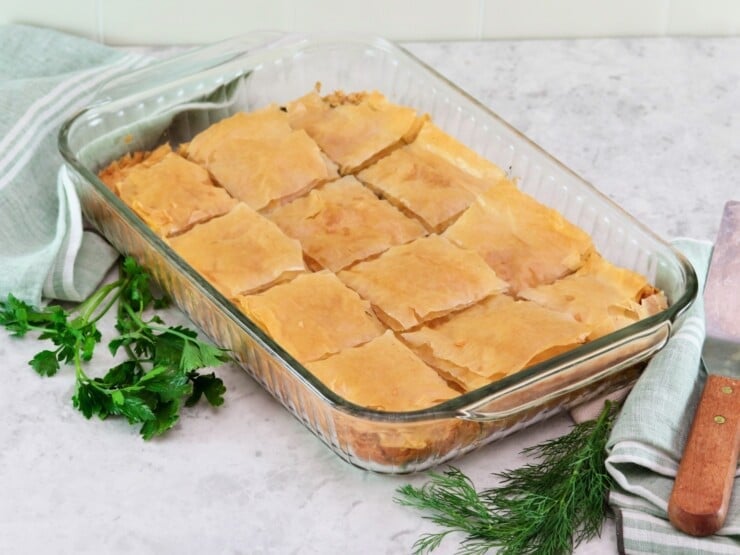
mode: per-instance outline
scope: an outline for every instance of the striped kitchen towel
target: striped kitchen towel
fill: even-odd
[[[610,494],[609,502],[617,515],[618,544],[621,552],[628,554],[740,554],[740,480],[736,480],[732,499],[725,525],[717,534],[704,538],[696,538],[679,532],[667,521],[667,506],[680,460],[706,376],[701,364],[701,350],[705,335],[703,301],[700,295],[682,320],[681,325],[663,349],[653,357],[625,401],[608,443],[607,469],[618,485]],[[711,243],[688,240],[676,240],[674,245],[684,253],[694,266],[699,277],[701,293],[711,254]]]
[[[100,86],[107,81],[146,64],[149,59],[137,54],[127,54],[94,42],[50,30],[18,25],[0,26],[0,300],[10,294],[38,306],[44,297],[78,301],[90,295],[118,256],[100,237],[84,229],[78,201],[74,191],[57,176],[63,161],[57,150],[57,137],[60,126],[74,111],[91,102]]]

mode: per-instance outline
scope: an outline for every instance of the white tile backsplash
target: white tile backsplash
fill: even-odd
[[[0,23],[24,23],[55,28],[113,44],[193,44],[211,42],[257,29],[300,31],[342,30],[380,35],[398,41],[429,40],[469,40],[507,38],[549,38],[620,36],[703,35],[740,35],[740,0],[424,0],[374,0],[370,2],[353,0],[84,0],[0,0]]]
[[[482,38],[517,38],[523,36],[535,38],[662,35],[664,31],[671,0],[625,0],[611,1],[589,0],[483,0],[485,8],[483,15]]]
[[[66,0],[62,1],[46,0],[0,0],[0,24],[9,23],[27,24],[44,27],[48,27],[98,40],[100,40],[99,31],[99,16],[100,0]]]
[[[667,23],[667,33],[674,35],[735,35],[740,34],[740,2],[736,0],[672,0],[670,13]]]
[[[439,40],[466,39],[474,38],[479,24],[481,7],[479,0],[424,0],[420,1],[398,0],[373,0],[369,2],[362,2],[342,0],[324,0],[320,1],[296,1],[294,29],[307,31],[342,30],[380,35],[395,40],[421,40],[433,38]]]
[[[258,29],[289,29],[292,25],[296,0],[197,0],[99,0],[102,8],[102,35],[106,43],[115,44],[194,44],[217,41]]]

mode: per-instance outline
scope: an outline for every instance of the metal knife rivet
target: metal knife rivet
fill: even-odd
[[[733,393],[733,388],[730,386],[724,386],[721,388],[721,392],[726,394],[730,394]]]
[[[723,424],[726,422],[726,418],[724,416],[718,415],[714,417],[714,422],[718,424]]]

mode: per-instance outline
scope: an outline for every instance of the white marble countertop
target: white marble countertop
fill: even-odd
[[[203,407],[185,412],[175,431],[163,439],[145,442],[123,421],[86,421],[71,405],[73,380],[69,370],[49,380],[36,376],[26,363],[40,346],[36,341],[16,341],[0,330],[1,379],[0,394],[0,553],[146,554],[151,553],[267,554],[408,553],[419,534],[435,529],[416,512],[393,503],[395,488],[407,483],[422,484],[427,476],[384,476],[361,471],[340,460],[242,371],[228,366],[219,371],[229,389],[226,404],[218,410]],[[740,194],[740,38],[708,39],[684,38],[407,44],[409,49],[513,124],[663,237],[684,236],[712,239],[717,231],[724,201]],[[561,415],[454,461],[480,488],[492,485],[492,473],[522,465],[521,449],[568,431],[569,418]],[[608,522],[601,538],[579,547],[578,554],[616,553],[615,525]],[[454,553],[459,537],[452,536],[436,553]]]

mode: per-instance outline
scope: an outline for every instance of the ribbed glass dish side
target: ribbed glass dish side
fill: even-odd
[[[208,295],[204,295],[192,281],[173,268],[161,251],[145,240],[138,229],[119,214],[101,197],[100,192],[76,174],[75,179],[87,217],[121,251],[133,254],[148,267],[157,280],[176,302],[206,334],[220,344],[232,350],[236,358],[256,380],[340,457],[361,468],[386,473],[416,472],[438,465],[540,420],[557,411],[598,394],[627,384],[636,378],[635,372],[611,373],[607,377],[596,379],[597,374],[585,365],[571,369],[595,378],[594,388],[577,387],[569,392],[556,380],[547,395],[533,396],[531,389],[524,388],[519,394],[509,394],[488,402],[468,407],[468,420],[449,417],[410,422],[376,420],[354,415],[333,406],[305,384],[295,372],[261,344],[239,323],[230,318]],[[535,384],[540,394],[545,391],[541,382]],[[616,368],[602,362],[596,365]]]
[[[248,51],[230,51],[228,44],[212,50],[213,60],[197,54],[198,72],[182,72],[187,63],[177,62],[178,74],[170,83],[158,74],[151,88],[126,85],[132,94],[89,109],[65,127],[60,145],[73,170],[72,174],[88,219],[121,251],[136,255],[197,325],[216,342],[233,350],[238,360],[258,382],[341,457],[357,466],[381,472],[412,472],[432,467],[573,405],[635,380],[640,370],[635,364],[663,345],[670,331],[670,319],[664,315],[614,335],[614,339],[522,372],[505,385],[493,384],[447,404],[449,408],[432,408],[412,416],[361,409],[336,398],[264,336],[151,233],[93,176],[98,169],[127,152],[149,148],[165,140],[177,145],[218,120],[240,110],[253,110],[273,102],[284,103],[305,94],[321,81],[322,90],[379,90],[392,100],[430,114],[435,123],[518,178],[521,188],[591,233],[600,251],[610,260],[655,278],[671,299],[686,302],[693,275],[671,249],[575,175],[461,91],[394,46],[380,40],[285,37],[262,46],[257,45]]]

